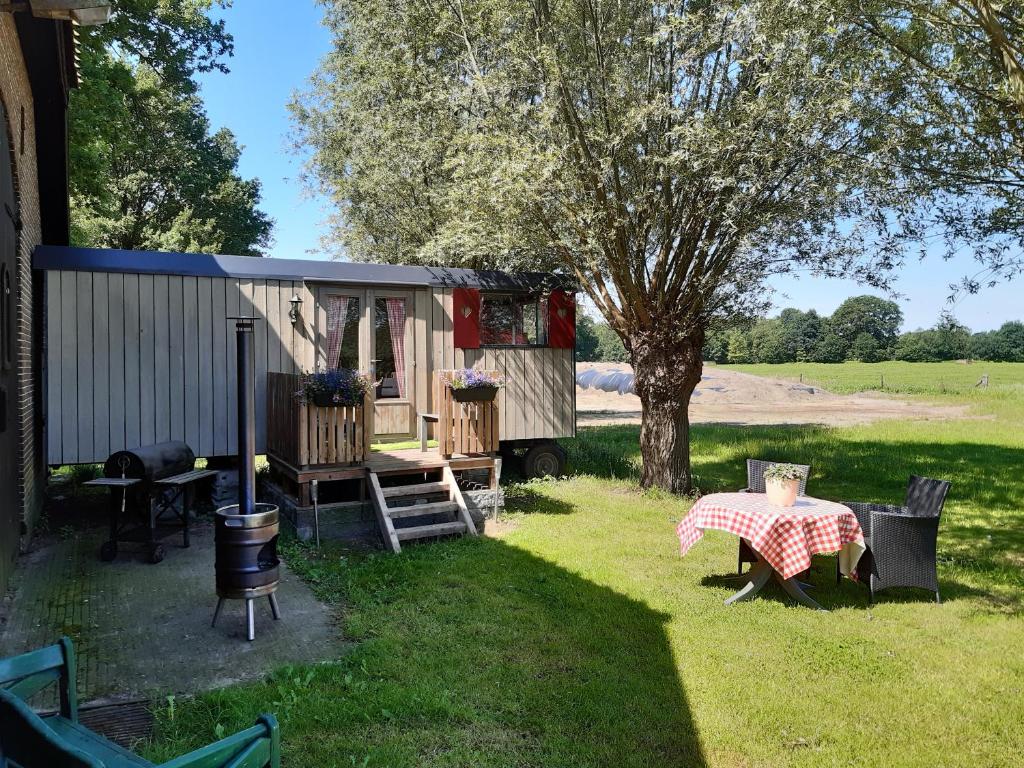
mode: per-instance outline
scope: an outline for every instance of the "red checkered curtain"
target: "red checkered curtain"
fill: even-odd
[[[395,366],[395,375],[397,379],[400,398],[406,398],[406,371],[404,341],[404,328],[406,317],[406,303],[404,298],[386,298],[390,334]]]
[[[347,316],[347,310],[349,302],[349,296],[333,295],[329,297],[327,313],[328,344],[327,359],[327,366],[332,369],[339,367],[339,361]]]

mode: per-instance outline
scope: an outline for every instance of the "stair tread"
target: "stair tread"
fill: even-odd
[[[395,532],[399,540],[404,540],[436,536],[457,533],[461,533],[466,531],[466,524],[462,521],[455,521],[421,526],[416,526],[405,528],[396,528]]]
[[[422,483],[389,487],[382,489],[383,498],[390,498],[429,494],[434,493],[448,493],[448,485],[444,482],[429,482]]]
[[[399,518],[456,511],[460,508],[455,502],[447,501],[443,502],[439,502],[393,507],[389,506],[387,510],[388,515],[392,518]]]

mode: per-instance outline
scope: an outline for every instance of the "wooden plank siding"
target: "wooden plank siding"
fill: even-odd
[[[467,367],[498,372],[507,383],[497,396],[500,440],[571,437],[575,435],[575,366],[572,350],[541,347],[489,347],[467,350],[455,349],[452,325],[452,290],[444,288],[436,288],[431,291],[428,335],[432,344],[428,355],[433,371]],[[431,390],[430,408],[436,411],[437,405]]]
[[[266,403],[268,370],[293,374],[314,368],[326,342],[325,285],[297,280],[50,270],[45,273],[47,296],[47,462],[53,465],[104,461],[113,451],[165,439],[186,440],[199,457],[235,454],[237,433],[234,324],[228,315],[256,314],[257,452],[266,451]],[[575,434],[573,350],[532,347],[499,347],[465,350],[454,348],[451,288],[407,288],[399,293],[411,296],[407,348],[410,389],[406,403],[381,403],[374,409],[380,435],[412,435],[416,429],[416,413],[437,411],[432,383],[434,371],[470,367],[496,371],[507,381],[497,398],[501,440],[568,437]],[[360,296],[363,328],[359,345],[361,369],[369,370],[372,296],[390,293],[384,288],[331,284],[331,289]],[[302,297],[300,322],[293,327],[288,314],[292,295]]]
[[[114,451],[166,439],[185,440],[198,456],[232,455],[236,452],[235,369],[234,324],[225,317],[251,311],[257,315],[256,355],[257,393],[266,393],[268,369],[296,374],[314,351],[305,336],[292,328],[288,313],[290,296],[305,291],[302,282],[171,275],[148,275],[77,271],[47,271],[47,463],[54,465],[104,461]],[[266,408],[257,406],[257,452],[266,450]],[[311,295],[304,309],[313,307]]]

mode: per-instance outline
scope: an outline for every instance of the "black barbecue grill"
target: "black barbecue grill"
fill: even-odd
[[[87,484],[110,488],[110,537],[100,548],[100,559],[111,562],[118,554],[118,543],[133,542],[146,546],[150,563],[160,562],[165,555],[160,539],[181,530],[184,548],[189,546],[189,526],[194,482],[217,474],[211,471],[194,470],[195,456],[187,444],[178,440],[114,452],[104,464],[104,476]]]

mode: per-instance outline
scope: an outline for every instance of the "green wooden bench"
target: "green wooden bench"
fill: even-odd
[[[71,640],[65,637],[58,644],[0,661],[0,768],[117,768],[155,765],[80,725],[78,721],[74,648]],[[253,727],[163,764],[165,768],[280,768],[280,746],[278,725],[273,715],[263,714]],[[59,686],[60,709],[56,714],[41,716],[33,711],[24,700],[54,683]]]

